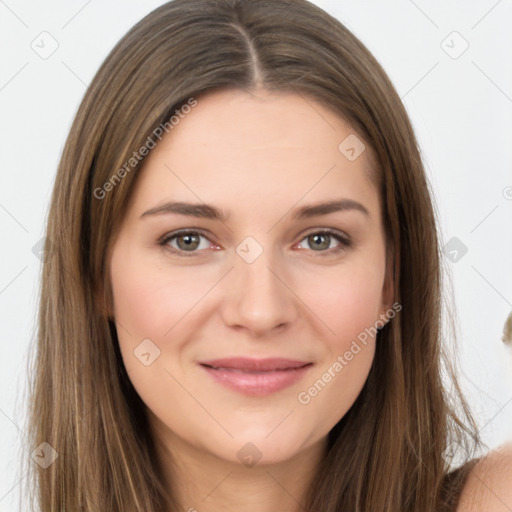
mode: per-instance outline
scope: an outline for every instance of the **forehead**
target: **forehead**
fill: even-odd
[[[200,96],[195,107],[186,114],[180,115],[180,120],[147,156],[139,176],[134,198],[140,208],[154,206],[155,202],[172,199],[213,202],[217,199],[225,204],[251,207],[276,204],[291,207],[302,200],[308,202],[343,197],[366,201],[369,210],[378,210],[376,190],[369,178],[369,150],[345,121],[339,115],[312,99],[296,94],[263,91],[253,94],[240,91],[224,90]]]
[[[179,124],[172,129],[172,136],[167,137],[166,150],[178,145],[192,153],[191,157],[198,153],[198,148],[203,151],[221,149],[228,151],[231,155],[249,159],[252,153],[271,150],[275,152],[281,149],[290,159],[293,152],[302,157],[308,154],[312,149],[325,153],[326,159],[332,160],[332,154],[339,152],[339,143],[348,135],[357,136],[341,116],[311,98],[302,95],[279,92],[259,91],[252,94],[237,90],[221,90],[199,97],[197,106],[181,119]],[[163,151],[160,144],[155,152]]]

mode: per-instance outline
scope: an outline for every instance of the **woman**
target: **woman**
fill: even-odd
[[[47,237],[54,250],[45,255],[31,414],[31,442],[46,463],[35,465],[40,510],[176,511],[181,510],[395,511],[500,510],[512,501],[505,477],[512,475],[509,451],[476,459],[481,442],[448,360],[443,357],[440,328],[440,257],[434,210],[415,137],[405,111],[385,72],[362,44],[339,22],[305,0],[174,0],[150,13],[117,44],[95,77],[75,118],[59,167],[48,220]],[[447,368],[457,396],[448,395],[441,380],[441,368]],[[463,452],[459,470],[450,469]]]

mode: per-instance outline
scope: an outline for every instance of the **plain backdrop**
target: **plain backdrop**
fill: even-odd
[[[512,2],[489,0],[475,2],[402,0],[379,1],[319,0],[314,2],[339,19],[369,48],[386,70],[404,102],[415,129],[440,214],[442,241],[446,245],[446,260],[453,277],[454,299],[460,331],[460,362],[462,385],[476,416],[483,439],[493,448],[512,437],[512,353],[501,340],[504,322],[512,307],[512,33]],[[0,72],[1,144],[0,227],[1,231],[0,302],[2,350],[0,360],[1,397],[0,406],[0,512],[17,510],[17,495],[21,476],[17,474],[19,446],[24,437],[26,360],[35,329],[40,263],[37,244],[43,236],[48,205],[60,154],[74,114],[92,77],[115,43],[132,25],[163,2],[156,0],[50,0],[45,2],[0,0]]]

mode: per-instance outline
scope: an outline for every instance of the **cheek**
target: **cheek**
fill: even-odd
[[[184,354],[183,349],[194,335],[201,322],[203,301],[208,292],[215,284],[218,277],[207,271],[194,267],[171,269],[156,258],[149,258],[141,251],[131,250],[127,243],[124,247],[120,244],[113,253],[111,263],[111,277],[113,297],[113,311],[116,323],[119,346],[127,372],[132,382],[147,404],[159,399],[154,389],[160,389],[162,394],[169,394],[172,389],[179,393],[179,386],[174,386],[165,369],[173,373],[181,365]],[[149,351],[151,360],[156,356],[149,366],[142,365],[140,357]]]
[[[193,308],[205,294],[212,285],[214,279],[202,278],[201,273],[190,268],[177,271],[171,271],[155,261],[134,253],[127,254],[121,261],[113,256],[111,272],[115,320],[129,332],[134,341],[148,338],[163,339]]]
[[[381,310],[384,269],[377,260],[337,269],[330,280],[318,280],[311,298],[314,310],[320,312],[319,317],[328,328],[323,339],[326,352],[321,364],[305,383],[296,399],[309,414],[318,418],[328,431],[350,408],[359,394],[366,380],[373,361],[375,350],[375,324]],[[339,286],[333,286],[332,282],[338,282]]]
[[[305,418],[312,418],[313,427],[312,431],[330,431],[350,409],[359,395],[368,376],[373,361],[375,350],[375,339],[369,338],[363,343],[357,340],[341,344],[330,359],[311,376],[310,380],[306,382],[304,388],[298,393],[297,398],[301,412]]]
[[[158,411],[169,402],[169,396],[180,396],[180,387],[170,376],[174,371],[164,341],[183,335],[183,327],[187,322],[187,313],[206,291],[197,289],[199,285],[193,280],[184,280],[181,274],[164,271],[154,259],[150,261],[141,252],[131,251],[129,246],[119,244],[117,252],[112,253],[111,268],[111,279],[113,299],[113,311],[115,319],[120,350],[125,368],[132,383],[140,397],[150,410]],[[172,343],[174,355],[181,345]]]
[[[384,275],[384,271],[380,262],[376,261],[366,264],[346,266],[336,270],[328,279],[321,279],[316,281],[310,299],[313,309],[328,328],[326,339],[331,350],[344,351],[359,334],[374,326],[379,317],[382,305],[382,291]]]

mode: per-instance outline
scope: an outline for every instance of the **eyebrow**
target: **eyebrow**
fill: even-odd
[[[229,217],[224,211],[208,204],[202,203],[168,202],[164,204],[148,210],[142,214],[140,218],[147,216],[170,214],[177,214],[222,221],[220,222],[226,222]],[[371,218],[369,211],[365,206],[358,202],[350,199],[339,199],[321,203],[303,206],[295,210],[292,215],[292,219],[305,219],[345,211],[359,211],[367,217]]]

